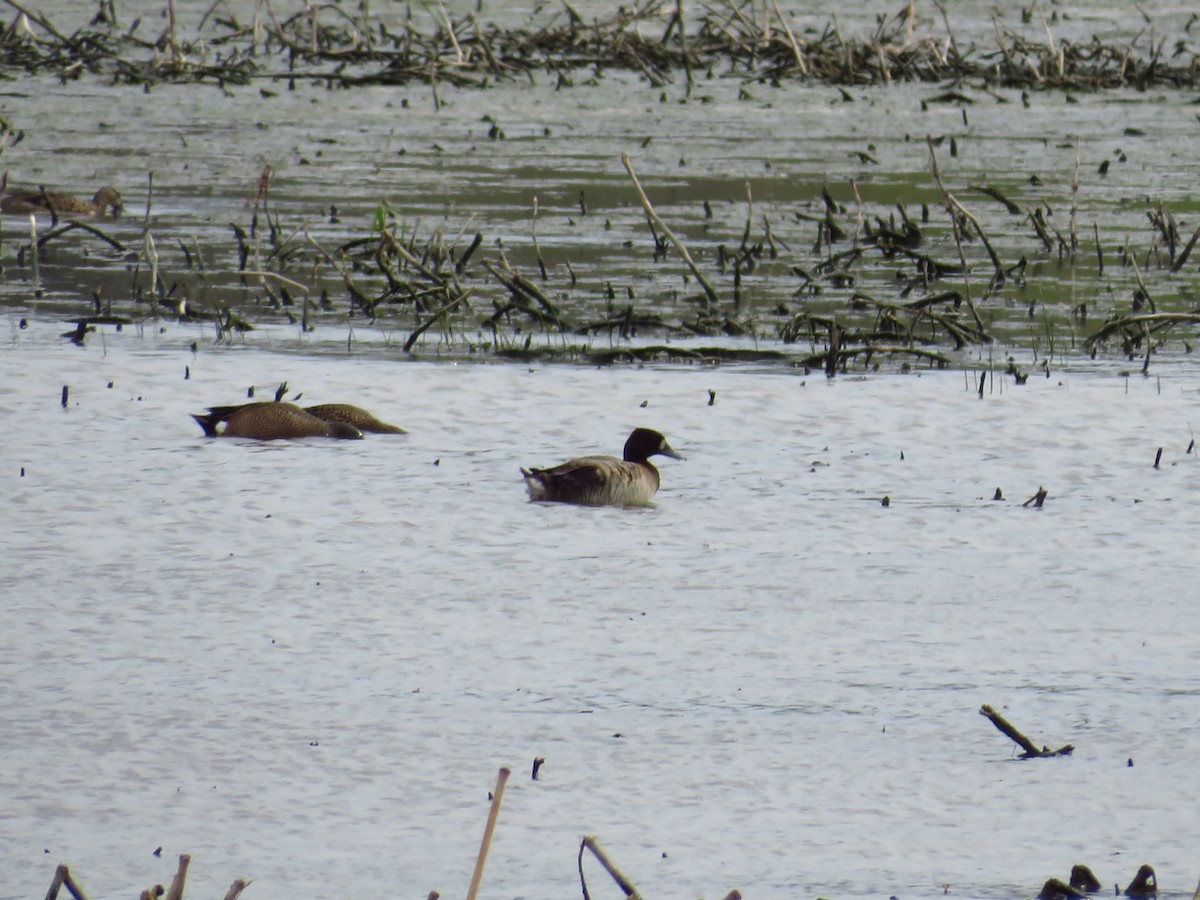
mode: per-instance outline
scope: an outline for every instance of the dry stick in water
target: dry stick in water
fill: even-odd
[[[675,15],[682,58],[685,70],[686,80],[685,95],[690,97],[694,81],[690,56],[687,43],[684,14],[684,0],[677,0]]]
[[[984,703],[979,710],[980,714],[989,719],[997,729],[1007,736],[1020,746],[1024,752],[1020,754],[1021,758],[1038,758],[1069,755],[1073,752],[1074,746],[1069,744],[1055,750],[1051,750],[1047,747],[1039,749],[1032,741],[1012,725],[990,705]]]
[[[77,900],[87,900],[86,896],[70,875],[68,867],[64,864],[60,864],[56,870],[54,878],[46,896],[46,900],[56,900],[60,889],[65,886],[71,895]]]
[[[949,21],[949,17],[943,4],[938,0],[934,0],[934,4],[939,11],[943,20],[946,30],[950,45],[956,59],[962,59],[958,49],[954,33]]]
[[[502,767],[499,771],[496,785],[479,852],[467,895],[467,900],[475,900],[481,882],[484,866],[490,845],[496,822],[505,785],[511,773],[507,767]]]
[[[942,181],[935,152],[932,138],[927,135],[927,143],[931,164],[931,172],[953,221],[955,210],[973,225],[992,261],[998,276],[1003,274],[1003,266],[976,218],[949,192]],[[969,283],[965,298],[978,329],[982,332],[988,333],[970,296]],[[964,268],[964,277],[968,277],[968,271],[960,242],[960,255]]]
[[[37,236],[37,225],[35,215],[29,214],[31,262],[32,278],[35,283],[39,280],[39,272],[38,249],[40,245]]]
[[[637,890],[632,884],[615,866],[600,847],[593,836],[585,836],[581,843],[578,859],[578,865],[584,899],[589,900],[589,895],[584,877],[582,860],[584,849],[590,850],[604,868],[619,886],[629,900],[639,900],[640,896]]]
[[[462,302],[469,297],[474,288],[468,288],[458,296],[452,299],[436,310],[430,318],[413,330],[403,346],[403,350],[406,354],[411,351],[412,346],[423,333]]]
[[[182,900],[184,885],[188,868],[190,864],[190,855],[186,854],[181,854],[179,858],[179,864],[178,869],[170,886],[165,895],[165,900]]]
[[[1200,226],[1194,232],[1192,236],[1179,255],[1175,262],[1171,267],[1171,272],[1177,272],[1181,270],[1200,237]]]
[[[862,199],[855,179],[851,179],[850,182],[855,198],[857,207],[856,222],[853,242],[852,246],[856,248],[859,246],[860,237],[864,223],[864,212]]]
[[[719,303],[719,298],[716,292],[693,261],[686,247],[654,210],[633,169],[631,161],[627,154],[621,153],[621,160],[633,183],[648,217],[669,239],[704,290],[706,295],[713,304]]]
[[[806,76],[810,73],[802,51],[779,5],[778,0],[771,0],[774,11],[787,36],[798,68],[801,74]]]
[[[531,225],[531,234],[532,242],[536,255],[543,282],[548,280],[547,269],[544,260],[537,238],[536,229],[539,208],[538,203],[538,199],[535,195],[533,199],[533,209]]]
[[[147,228],[143,235],[145,255],[150,265],[150,277],[149,300],[153,314],[157,319],[158,313],[157,291],[159,258],[151,232]]]
[[[1078,247],[1077,228],[1078,196],[1080,184],[1079,179],[1080,157],[1080,141],[1076,136],[1075,147],[1075,162],[1072,186],[1072,200],[1070,218],[1071,252],[1073,257],[1076,253]]]

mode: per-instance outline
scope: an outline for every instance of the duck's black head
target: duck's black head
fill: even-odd
[[[684,459],[672,449],[662,434],[652,429],[638,428],[632,432],[625,445],[623,457],[626,461],[637,462],[646,462],[651,455],[662,455],[677,459]]]

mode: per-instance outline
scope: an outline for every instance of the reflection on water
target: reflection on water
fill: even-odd
[[[189,890],[219,896],[236,875],[255,879],[246,896],[464,893],[499,765],[514,767],[484,883],[488,896],[571,896],[579,837],[593,832],[646,895],[877,896],[1031,896],[1046,878],[1085,860],[1105,881],[1126,883],[1141,862],[1153,863],[1168,896],[1188,896],[1195,876],[1189,798],[1198,792],[1193,736],[1200,698],[1191,597],[1195,569],[1187,517],[1195,369],[1171,368],[1159,380],[1123,379],[1104,369],[1056,372],[1017,388],[997,375],[981,399],[963,373],[836,379],[748,369],[396,364],[394,348],[361,346],[346,356],[340,335],[317,332],[301,353],[291,332],[241,348],[210,349],[199,329],[105,331],[77,349],[44,322],[16,329],[0,357],[5,576],[0,656],[2,898],[35,897],[63,859],[92,892],[126,896],[170,877],[177,852],[194,854]],[[587,509],[527,503],[518,468],[588,451],[612,452],[637,424],[659,428],[688,460],[663,462],[663,487],[650,510]],[[308,402],[356,401],[411,434],[265,445],[203,438],[188,414],[286,382]],[[976,710],[989,702],[1039,742],[1078,746],[1071,759],[1011,763],[1011,746]],[[1050,493],[1041,512],[1020,506],[1041,485]],[[547,758],[536,782],[527,777],[534,756]]]

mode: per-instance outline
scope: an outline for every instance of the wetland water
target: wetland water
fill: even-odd
[[[704,76],[698,98],[617,71],[558,91],[551,75],[471,91],[417,84],[332,91],[309,84],[119,86],[94,78],[19,77],[0,90],[0,113],[26,137],[2,153],[12,182],[89,194],[101,182],[119,186],[130,215],[103,229],[132,248],[120,254],[77,233],[54,239],[35,279],[19,252],[27,224],[6,216],[0,252],[7,341],[0,353],[1,610],[0,617],[0,900],[40,896],[63,860],[93,896],[130,896],[172,875],[179,852],[193,854],[188,896],[221,896],[235,876],[253,879],[246,898],[465,894],[498,766],[513,767],[482,897],[577,897],[579,838],[593,833],[646,896],[879,897],[1026,897],[1084,861],[1110,886],[1151,862],[1167,897],[1189,897],[1195,885],[1196,724],[1200,714],[1190,445],[1200,372],[1177,336],[1143,377],[1121,377],[1122,357],[1080,353],[1080,301],[1096,320],[1129,306],[1136,277],[1110,251],[1131,244],[1158,302],[1189,306],[1196,272],[1148,264],[1147,210],[1167,202],[1186,237],[1195,227],[1194,97],[1178,91],[973,92],[971,104],[923,103],[945,86],[837,87]],[[870,216],[938,202],[923,137],[938,135],[944,178],[960,194],[974,181],[1001,187],[1023,206],[1046,202],[1064,230],[1079,136],[1081,234],[1095,225],[1111,255],[1101,276],[1089,249],[1072,269],[1045,252],[982,310],[1001,343],[954,359],[995,370],[979,397],[975,373],[922,371],[827,378],[786,365],[593,367],[495,362],[481,320],[507,292],[477,265],[471,311],[399,349],[420,316],[405,308],[350,320],[335,268],[318,273],[333,306],[309,333],[240,277],[231,223],[248,229],[256,178],[270,164],[272,215],[330,246],[367,234],[381,200],[407,234],[485,235],[479,256],[534,273],[533,202],[550,295],[580,323],[607,314],[606,286],[641,310],[681,319],[695,305],[677,260],[654,263],[642,211],[618,156],[629,153],[657,210],[680,230],[707,271],[745,229],[747,192],[789,250],[746,275],[735,319],[752,325],[744,335],[571,335],[520,326],[500,340],[538,345],[779,347],[778,324],[804,306],[793,267],[814,265],[812,220],[825,186],[845,205],[856,182]],[[592,510],[528,504],[517,468],[618,449],[634,424],[659,428],[688,460],[662,462],[663,489],[649,510]],[[308,402],[353,401],[411,430],[409,436],[270,444],[204,440],[188,414],[286,382]],[[213,322],[154,318],[136,287],[148,283],[140,215],[150,170],[160,275],[207,315],[229,306],[259,328],[218,342]],[[1098,3],[1060,11],[1053,34],[1137,36],[1147,22]],[[1008,262],[1038,247],[1026,221],[979,194],[968,202]],[[1040,743],[1077,745],[1072,758],[1015,762],[1008,742],[976,710],[989,702]],[[60,336],[93,309],[94,288],[134,325],[101,325],[79,348]],[[1189,41],[1188,8],[1142,3],[1159,36]],[[958,37],[985,39],[991,12],[962,3]],[[880,263],[858,272],[870,291],[896,295],[895,272]],[[116,5],[120,16],[161,24],[161,5]],[[77,6],[44,4],[66,31],[83,25]],[[1021,388],[999,373],[1008,352],[1032,375]],[[196,23],[210,4],[179,3],[181,21]],[[840,24],[869,32],[876,5]],[[1041,511],[1020,506],[1041,485],[1050,493]],[[932,235],[939,259],[956,255],[951,237]],[[590,865],[592,896],[616,892]]]
[[[99,183],[114,183],[126,198],[127,219],[104,229],[125,246],[123,253],[84,233],[58,237],[43,248],[39,284],[17,254],[29,228],[20,218],[6,217],[0,297],[8,307],[60,315],[89,314],[95,289],[114,314],[146,317],[150,267],[141,232],[149,172],[155,181],[150,217],[166,314],[181,308],[212,319],[228,309],[247,319],[285,322],[302,318],[300,293],[241,274],[237,228],[250,235],[258,175],[270,166],[269,211],[279,227],[274,244],[261,234],[260,256],[246,261],[311,288],[312,316],[344,322],[350,304],[340,271],[305,241],[347,250],[350,276],[373,298],[387,287],[373,252],[355,256],[355,241],[377,244],[376,213],[418,251],[450,246],[460,259],[477,233],[483,241],[460,277],[472,295],[416,344],[416,353],[522,348],[551,351],[621,344],[734,336],[747,347],[778,346],[781,329],[797,315],[837,316],[862,327],[877,326],[876,305],[910,301],[916,262],[869,249],[845,271],[825,259],[848,248],[849,238],[814,248],[827,189],[846,234],[896,222],[901,208],[924,228],[923,252],[949,266],[959,257],[931,172],[926,136],[934,137],[945,182],[980,220],[1005,267],[1025,266],[979,308],[982,323],[1009,348],[1025,353],[1069,350],[1113,313],[1131,311],[1139,273],[1163,309],[1189,309],[1194,303],[1195,264],[1173,273],[1147,216],[1164,203],[1177,221],[1181,245],[1197,226],[1193,188],[1200,177],[1192,92],[1160,86],[1093,91],[896,81],[890,85],[834,85],[705,70],[690,93],[682,78],[652,86],[637,72],[584,66],[563,81],[548,73],[491,82],[485,90],[412,82],[335,90],[303,78],[290,83],[271,65],[249,84],[114,85],[94,75],[63,84],[57,73],[17,78],[0,95],[0,113],[26,136],[3,154],[13,184],[89,193]],[[1060,10],[1050,32],[1057,42],[1101,34],[1136,55],[1152,35],[1179,35],[1187,53],[1189,10],[1162,3],[1130,17],[1104,6]],[[643,209],[619,158],[627,152],[656,209],[687,243],[721,299],[710,306],[674,252],[656,263]],[[522,273],[564,314],[561,330],[525,310],[502,315],[495,332],[484,323],[511,294],[484,263]],[[402,291],[358,321],[403,336],[432,311]],[[1051,235],[1069,236],[1072,204],[1082,248],[1073,267],[1037,238],[1026,213],[1040,209]],[[992,28],[990,11],[965,5],[954,16],[960,40],[984,42]],[[976,299],[993,271],[979,240],[965,246]],[[936,44],[947,41],[939,18],[920,5],[915,34]],[[742,245],[749,218],[749,245],[764,246],[768,227],[776,250],[721,266]],[[163,25],[152,6],[120,11],[153,37]],[[1003,27],[1043,41],[1041,20],[1024,23],[1015,9]],[[958,361],[946,334],[918,320],[916,340],[933,339]],[[847,35],[867,32],[882,6],[843,22]],[[180,19],[195,26],[208,4],[182,5]],[[380,19],[395,27],[409,7],[383,6]],[[975,187],[995,188],[1018,207],[1016,215]],[[66,26],[81,27],[80,13],[51,8]],[[929,290],[962,290],[961,277],[939,279]],[[606,327],[629,307],[635,328]],[[210,59],[221,47],[197,46],[196,57]],[[818,35],[828,21],[800,16]],[[1079,141],[1079,191],[1072,190]],[[538,270],[534,231],[547,273]],[[255,6],[234,7],[248,21]],[[1106,262],[1098,272],[1096,236]]]
[[[593,832],[646,895],[689,896],[930,896],[1026,897],[1084,860],[1109,884],[1151,861],[1168,896],[1189,896],[1194,883],[1195,724],[1200,708],[1195,621],[1191,434],[1200,379],[1191,365],[1128,381],[1108,371],[1059,371],[1018,388],[1001,379],[980,399],[963,372],[833,379],[750,369],[397,364],[383,347],[346,357],[337,334],[297,352],[230,348],[190,352],[197,328],[116,334],[73,348],[46,323],[13,333],[0,359],[5,521],[4,626],[0,644],[3,898],[36,897],[64,859],[92,891],[122,897],[169,877],[178,851],[194,854],[189,892],[218,895],[236,875],[254,878],[248,897],[464,893],[498,766],[514,767],[485,881],[485,897],[573,896],[578,839]],[[528,504],[517,467],[617,447],[634,424],[660,427],[687,461],[666,461],[656,507],[635,511]],[[412,434],[271,444],[203,439],[188,414],[285,380],[309,402],[354,399]],[[976,712],[987,701],[1040,742],[1077,745],[1070,759],[1013,761],[1010,743]],[[1040,512],[1020,505],[1042,484],[1050,494]],[[547,759],[536,783],[528,778],[534,756]],[[591,872],[593,895],[616,889]]]

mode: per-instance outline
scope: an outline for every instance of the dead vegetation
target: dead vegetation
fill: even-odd
[[[951,15],[941,3],[922,4],[922,19],[911,0],[865,35],[844,34],[835,16],[819,27],[797,21],[774,0],[722,0],[694,6],[667,0],[650,0],[620,7],[617,13],[588,22],[567,2],[547,6],[535,20],[512,24],[503,14],[491,21],[479,10],[454,16],[442,5],[405,6],[402,13],[380,14],[366,4],[260,2],[246,21],[214,3],[194,36],[180,33],[172,0],[166,0],[165,26],[156,34],[139,18],[126,19],[116,0],[99,0],[86,26],[69,34],[29,3],[3,0],[19,17],[0,34],[0,69],[52,74],[65,81],[90,75],[136,84],[188,81],[222,84],[308,80],[339,86],[416,83],[480,86],[496,80],[551,76],[567,87],[580,71],[622,69],[640,73],[654,85],[692,78],[700,71],[764,80],[801,79],[848,86],[910,82],[942,83],[963,82],[1009,88],[1091,90],[1118,87],[1196,87],[1200,73],[1196,50],[1183,38],[1172,44],[1149,29],[1127,41],[1056,39],[1057,11],[1047,16],[1036,6],[1014,10],[1020,21],[1007,25],[996,19],[989,42],[978,44],[958,38]]]
[[[647,290],[628,274],[576,260],[560,245],[549,258],[539,243],[536,202],[527,242],[501,244],[471,215],[456,229],[403,221],[382,201],[368,230],[336,235],[279,212],[269,165],[255,178],[243,218],[228,223],[228,245],[196,247],[185,233],[155,235],[150,227],[155,182],[150,174],[141,236],[112,225],[72,222],[14,239],[17,269],[36,282],[56,267],[112,261],[88,307],[67,310],[79,344],[98,326],[167,318],[211,323],[217,340],[233,340],[264,322],[295,324],[305,333],[324,323],[348,324],[365,323],[398,333],[402,353],[492,354],[512,358],[560,358],[602,363],[651,360],[784,362],[829,374],[862,368],[974,364],[998,345],[1031,344],[1037,362],[1077,349],[1094,355],[1112,348],[1149,369],[1153,355],[1166,348],[1187,353],[1200,324],[1200,310],[1172,276],[1184,272],[1200,232],[1181,225],[1165,203],[1148,199],[1138,238],[1106,249],[1096,223],[1080,223],[1076,203],[1081,181],[1078,144],[1069,197],[1032,183],[1023,190],[944,178],[939,160],[960,153],[954,135],[927,137],[927,202],[885,205],[863,198],[855,178],[832,181],[800,208],[755,207],[748,184],[743,228],[711,223],[713,198],[701,198],[704,228],[694,210],[654,208],[656,172],[638,171],[630,154],[620,156],[630,182],[623,234],[637,233],[622,252],[657,281]],[[280,3],[262,0],[246,23],[214,4],[193,37],[181,36],[169,3],[163,32],[146,38],[144,23],[123,20],[115,0],[102,0],[85,28],[68,34],[27,4],[3,0],[18,16],[0,35],[0,68],[145,85],[179,80],[227,84],[304,79],[339,87],[412,81],[464,85],[551,75],[561,87],[602,68],[625,68],[657,84],[714,71],[746,80],[794,78],[849,85],[918,81],[952,86],[925,101],[962,106],[995,87],[1074,90],[1155,84],[1194,86],[1195,54],[1141,37],[1124,46],[1055,40],[1051,18],[1036,42],[996,23],[993,47],[977,47],[958,40],[944,11],[936,34],[907,4],[866,38],[845,36],[835,24],[800,29],[773,3],[720,2],[695,9],[655,1],[588,24],[567,3],[518,28],[505,28],[476,14],[454,18],[440,5],[390,18],[318,3],[286,16]],[[1011,219],[999,237],[985,212],[998,209]],[[1,121],[0,150],[21,134]],[[1070,305],[1050,302],[1070,279]],[[581,192],[578,219],[591,214]]]

